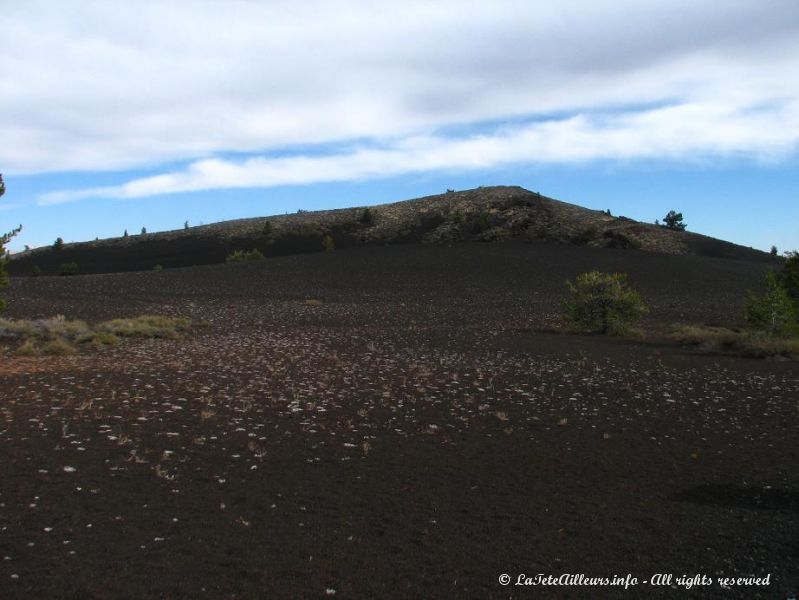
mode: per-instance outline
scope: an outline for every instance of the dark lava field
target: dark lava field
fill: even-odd
[[[0,598],[98,599],[103,598],[787,598],[799,591],[799,370],[795,362],[700,354],[670,344],[559,333],[564,281],[590,269],[625,272],[651,308],[643,328],[650,330],[673,323],[737,324],[746,288],[756,288],[769,265],[752,262],[549,244],[473,244],[374,247],[266,259],[258,262],[118,274],[12,279],[7,317],[30,318],[58,315],[92,322],[147,313],[189,317],[194,324],[184,340],[125,340],[116,347],[57,357],[17,357],[5,341],[0,369]],[[636,579],[627,586],[514,584],[539,575]],[[768,586],[717,579],[769,576]]]

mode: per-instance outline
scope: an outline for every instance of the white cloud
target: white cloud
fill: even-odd
[[[241,160],[202,159],[191,164],[185,169],[134,180],[119,186],[53,192],[40,197],[40,204],[53,204],[95,197],[126,199],[193,191],[346,181],[444,169],[486,168],[521,162],[544,163],[602,159],[664,158],[697,157],[744,154],[758,160],[775,160],[796,150],[799,127],[799,101],[776,110],[754,111],[727,106],[679,105],[601,118],[580,115],[566,119],[533,123],[470,137],[446,138],[432,136],[407,138],[381,148],[365,147],[330,155],[305,155],[282,157],[258,157]]]
[[[516,160],[568,161],[594,158],[685,157],[716,152],[768,156],[796,150],[799,55],[799,4],[794,0],[728,0],[720,6],[693,0],[575,0],[549,3],[520,0],[468,1],[347,1],[157,0],[134,3],[99,0],[30,0],[3,6],[2,93],[0,97],[0,165],[6,173],[121,170],[173,161],[196,161],[186,170],[135,181],[120,187],[51,194],[46,201],[93,196],[133,197],[174,191],[371,177],[417,170],[494,165]],[[356,140],[369,140],[361,149],[328,156],[308,155],[228,161],[212,158],[226,152],[271,154],[273,150],[329,142],[354,144]],[[526,124],[495,129],[483,137],[453,137],[440,134],[443,127],[489,121],[506,121],[525,116]],[[663,109],[634,109],[666,105]]]

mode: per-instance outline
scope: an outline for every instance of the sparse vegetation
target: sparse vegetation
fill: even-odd
[[[190,325],[189,320],[184,318],[173,318],[155,315],[144,315],[137,317],[116,319],[102,323],[97,326],[97,331],[110,333],[120,337],[166,338],[174,339],[180,337],[180,333],[186,331]]]
[[[79,268],[76,262],[68,262],[66,263],[62,263],[59,268],[59,275],[66,276],[73,276],[78,274]]]
[[[257,249],[253,249],[248,251],[241,250],[237,250],[230,254],[226,258],[226,262],[230,263],[233,262],[239,262],[259,260],[264,260],[264,255]]]
[[[305,300],[304,305],[310,307],[318,307],[323,305],[323,301],[319,299],[314,298],[310,298]]]
[[[163,270],[163,266],[160,264],[155,264],[153,268],[154,271],[159,271]]]
[[[116,319],[100,323],[93,327],[82,321],[76,320],[66,320],[61,314],[52,318],[33,320],[18,320],[0,319],[0,338],[22,340],[16,354],[29,356],[41,354],[61,355],[74,353],[76,345],[86,345],[97,348],[119,344],[119,337],[136,338],[159,338],[176,339],[191,326],[189,319],[150,315],[132,318]]]
[[[775,337],[787,337],[799,333],[799,325],[797,325],[797,310],[786,289],[781,283],[777,275],[773,272],[768,272],[765,281],[764,290],[761,294],[749,292],[745,306],[745,318],[747,323],[751,328]]]
[[[31,269],[30,276],[34,277],[38,277],[42,275],[42,271],[40,267],[38,265],[34,265]]]
[[[578,275],[574,283],[566,281],[572,297],[563,302],[566,322],[575,330],[614,335],[621,335],[627,333],[647,311],[647,307],[638,293],[627,286],[625,274],[607,274],[595,271]]]
[[[683,215],[671,209],[664,218],[664,226],[669,229],[677,231],[684,231],[688,225],[683,222]]]
[[[272,226],[270,221],[265,221],[262,228],[261,235],[266,238],[270,238],[272,236],[273,230]]]
[[[335,245],[334,240],[330,234],[326,234],[322,240],[322,246],[324,251],[329,252],[335,250]]]
[[[761,331],[740,331],[727,328],[701,325],[681,325],[668,334],[669,339],[681,344],[694,347],[705,352],[721,352],[757,358],[765,358],[775,356],[780,356],[788,358],[799,358],[799,339],[792,338],[776,337]]]
[[[781,356],[791,358],[799,358],[799,308],[789,292],[795,275],[791,270],[796,267],[789,261],[796,256],[789,256],[789,260],[779,273],[767,272],[761,292],[748,292],[744,308],[744,318],[748,327],[745,331],[734,330],[720,327],[700,326],[683,326],[676,329],[670,336],[675,341],[713,351],[732,352],[746,356],[759,357]]]

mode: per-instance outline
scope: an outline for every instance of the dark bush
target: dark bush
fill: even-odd
[[[597,239],[600,235],[600,229],[595,225],[593,224],[585,227],[572,237],[572,242],[579,245],[585,245]]]
[[[478,235],[488,230],[493,226],[491,214],[485,211],[478,212],[469,214],[465,222],[466,230],[471,234]]]
[[[79,271],[78,266],[76,262],[70,262],[66,263],[62,263],[59,268],[59,274],[63,276],[70,276],[77,275]]]
[[[603,236],[607,241],[605,245],[610,248],[635,249],[640,249],[642,245],[640,240],[625,233],[618,231],[609,230],[604,233]]]
[[[375,217],[373,211],[368,207],[363,210],[359,219],[360,223],[367,225],[372,225],[375,221]]]

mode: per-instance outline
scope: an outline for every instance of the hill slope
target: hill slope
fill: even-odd
[[[233,250],[256,248],[268,256],[321,251],[323,237],[330,234],[337,249],[373,244],[426,243],[449,243],[470,241],[499,242],[513,239],[531,241],[555,241],[580,245],[637,249],[672,254],[686,254],[767,262],[771,258],[765,253],[694,233],[674,231],[566,203],[517,187],[486,187],[364,208],[360,207],[235,220],[180,230],[69,244],[59,250],[40,248],[14,255],[10,264],[11,274],[29,275],[35,264],[46,274],[57,274],[61,263],[76,262],[82,274],[153,269],[155,265],[178,267],[222,262]]]

